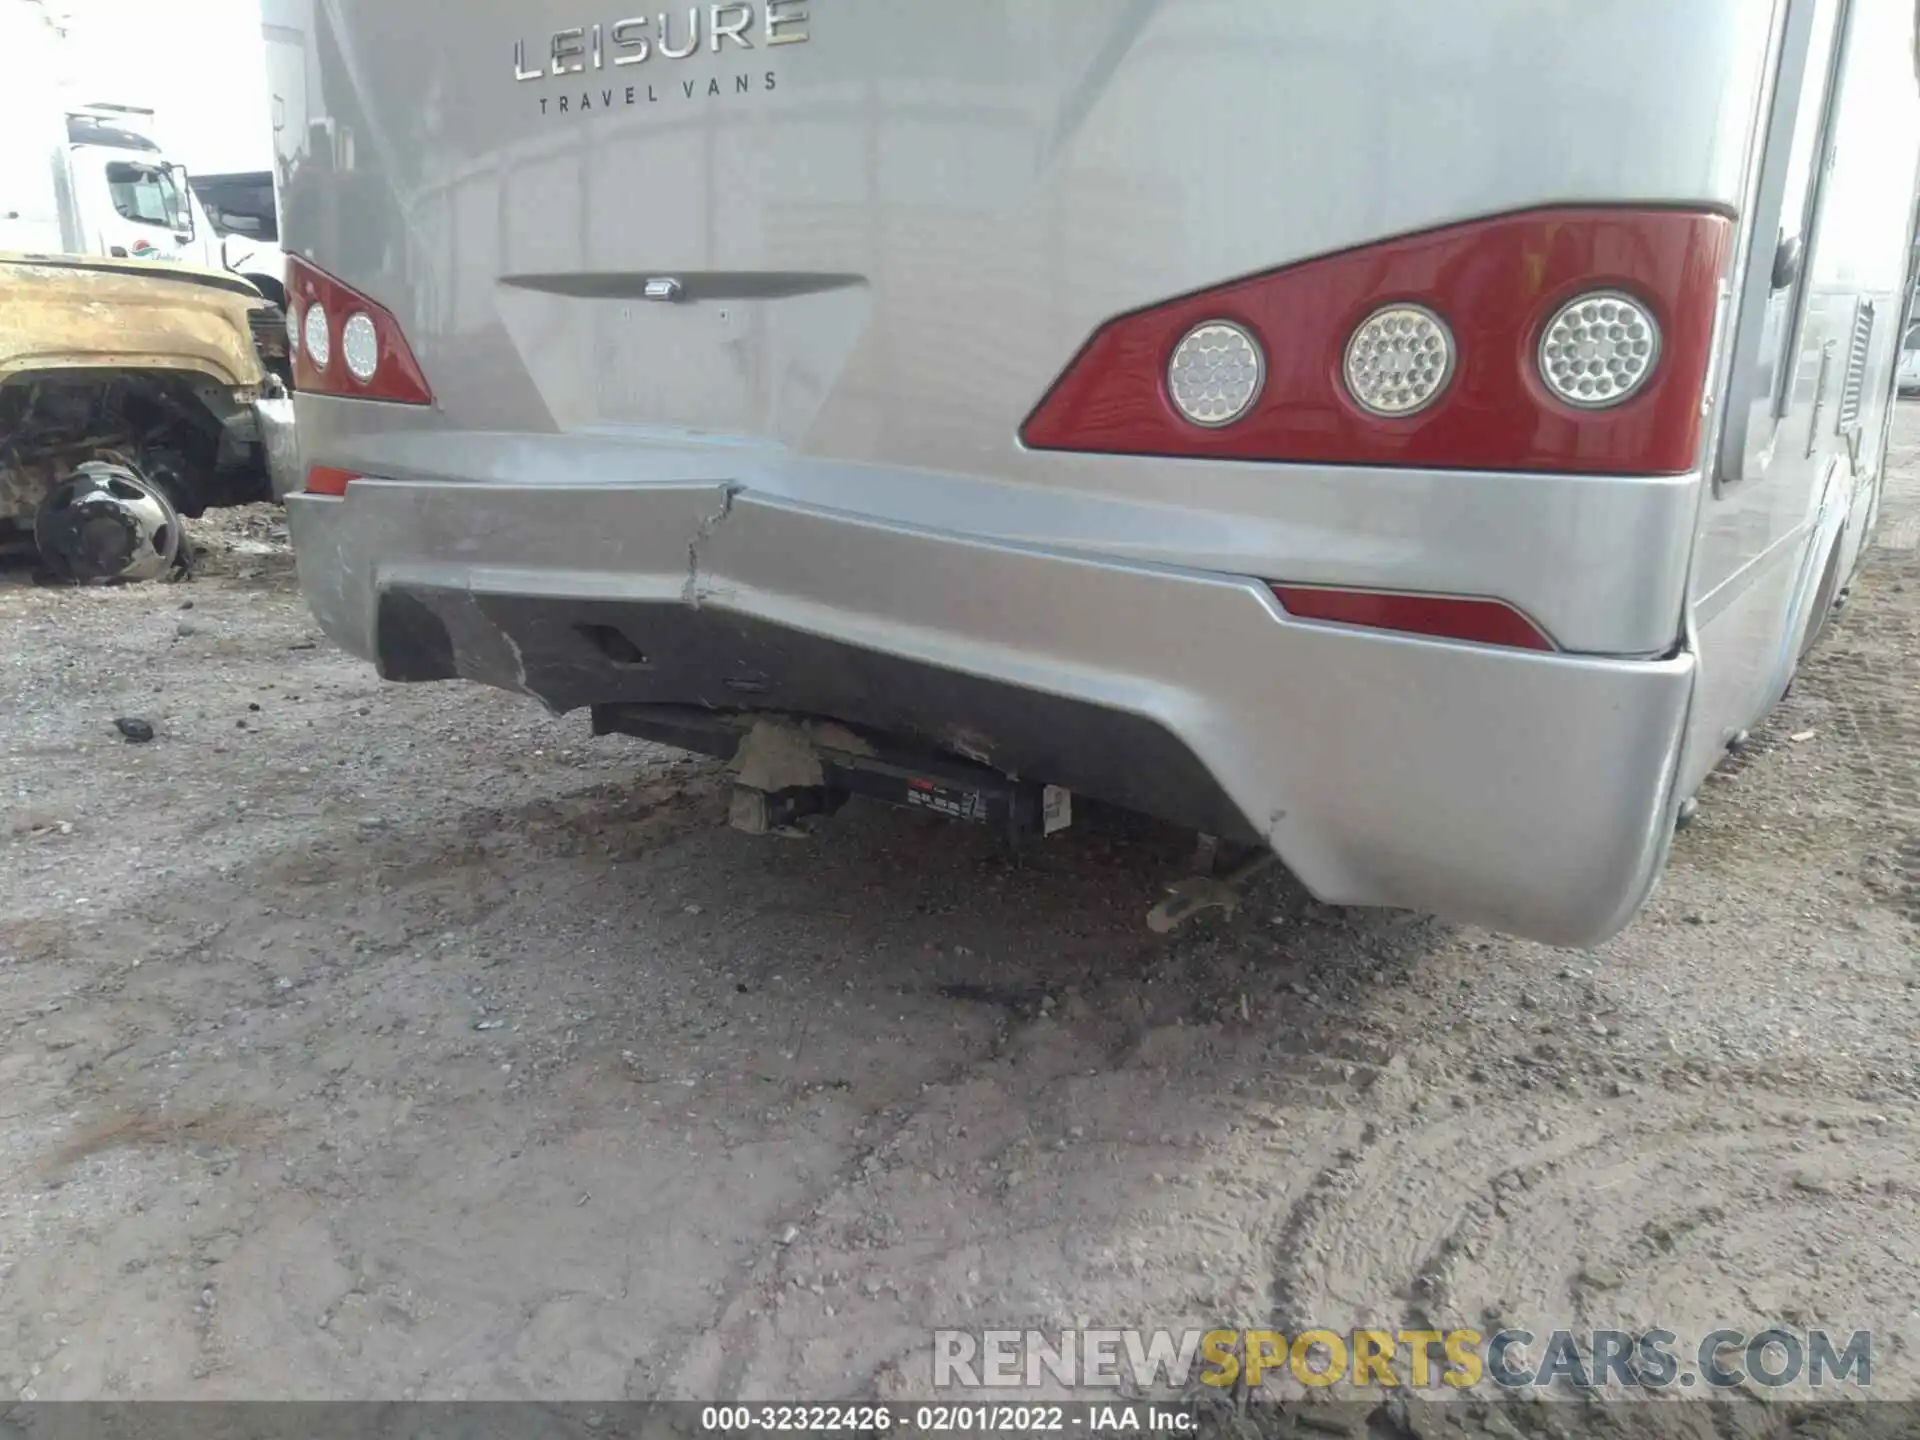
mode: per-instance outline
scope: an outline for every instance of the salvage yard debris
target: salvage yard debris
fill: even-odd
[[[270,489],[260,407],[286,404],[281,380],[267,368],[252,315],[268,304],[248,281],[221,273],[88,256],[0,256],[0,549],[12,549],[28,538],[49,580],[93,584],[145,581],[186,570],[192,560],[179,517],[197,517],[211,507],[266,500]]]

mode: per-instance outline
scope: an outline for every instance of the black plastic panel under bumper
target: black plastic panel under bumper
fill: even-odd
[[[1153,719],[863,648],[714,608],[678,604],[504,596],[404,584],[381,591],[377,620],[378,663],[384,677],[395,680],[475,679],[525,690],[562,712],[590,705],[643,704],[814,716],[989,764],[992,768],[1236,840],[1257,842],[1261,837],[1184,743]],[[517,676],[496,673],[502,663],[518,667]]]

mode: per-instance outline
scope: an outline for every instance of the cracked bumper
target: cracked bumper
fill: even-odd
[[[294,495],[287,501],[303,589],[332,638],[397,680],[459,677],[530,694],[559,710],[612,701],[807,711],[948,746],[1020,774],[1220,830],[1267,838],[1308,889],[1327,902],[1404,906],[1559,944],[1596,944],[1628,921],[1656,880],[1670,831],[1671,781],[1694,677],[1692,656],[1638,662],[1506,651],[1293,621],[1255,580],[1087,557],[893,525],[718,483],[541,486],[361,480],[341,499]],[[618,659],[595,636],[622,636]]]
[[[299,489],[304,479],[300,458],[294,403],[290,396],[275,398],[264,397],[255,402],[254,413],[260,440],[265,449],[272,493],[276,500],[284,500],[288,494]]]

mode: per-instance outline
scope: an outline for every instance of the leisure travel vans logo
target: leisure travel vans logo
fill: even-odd
[[[554,30],[542,43],[516,39],[512,58],[515,82],[539,85],[538,101],[541,115],[587,115],[682,100],[771,92],[777,88],[777,74],[773,70],[732,72],[687,78],[660,75],[662,66],[703,56],[744,58],[747,53],[807,42],[810,38],[810,14],[806,0],[767,0],[763,4],[722,3]]]

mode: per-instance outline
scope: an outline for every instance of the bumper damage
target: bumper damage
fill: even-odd
[[[1228,836],[1267,843],[1320,900],[1419,909],[1556,944],[1596,944],[1628,921],[1656,880],[1671,829],[1671,782],[1694,677],[1692,655],[1649,661],[1532,654],[1294,621],[1256,580],[1116,561],[887,524],[722,483],[540,486],[357,480],[343,499],[292,494],[287,505],[306,596],[328,634],[395,680],[464,678],[532,695],[559,712],[590,705],[771,712],[827,718]]]

